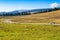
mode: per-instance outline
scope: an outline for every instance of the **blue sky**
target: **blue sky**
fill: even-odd
[[[60,0],[0,0],[0,11],[10,11],[17,10],[26,9],[30,10],[31,9],[37,9],[46,8],[50,8],[50,4],[55,2],[59,4],[60,4]]]

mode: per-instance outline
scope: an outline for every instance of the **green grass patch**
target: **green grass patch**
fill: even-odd
[[[60,26],[54,25],[43,25],[39,24],[41,25],[35,24],[8,24],[0,23],[0,40],[60,40]]]

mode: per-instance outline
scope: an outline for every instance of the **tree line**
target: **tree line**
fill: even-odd
[[[21,12],[6,12],[0,13],[0,16],[16,16],[27,15],[35,14],[40,13],[49,12],[57,10],[60,10],[60,8],[51,8],[49,9],[38,9],[32,10]]]

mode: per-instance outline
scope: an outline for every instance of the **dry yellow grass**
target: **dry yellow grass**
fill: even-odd
[[[9,15],[8,19],[12,19],[10,20],[14,22],[27,23],[48,23],[53,22],[60,23],[60,10],[56,10],[58,11],[54,11],[45,13],[41,13],[29,15],[21,16],[14,16],[10,17]],[[7,18],[6,16],[5,19]],[[3,17],[3,19],[4,19],[4,18]]]

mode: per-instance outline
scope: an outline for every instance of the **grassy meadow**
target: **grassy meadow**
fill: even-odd
[[[33,23],[46,23],[55,22],[56,24],[59,23],[60,24],[60,10],[56,10],[58,11],[54,11],[45,13],[41,13],[29,15],[21,16],[3,16],[5,17],[1,16],[0,17],[0,40],[60,40],[60,25],[54,25],[50,24],[51,25],[46,24],[48,25],[42,24],[30,24]],[[15,23],[10,23],[12,22],[17,22]],[[24,24],[26,23],[31,23],[29,24]],[[23,23],[23,24],[22,25],[22,23]]]
[[[47,23],[54,22],[60,24],[60,10],[55,11],[43,13],[38,13],[30,15],[20,16],[8,16],[0,17],[0,21],[2,22],[2,20],[9,19],[13,22],[24,23]]]
[[[15,24],[10,24],[0,23],[0,40],[60,40],[60,26],[58,25],[59,26],[55,25],[45,25],[41,24],[43,25],[37,24],[17,24],[19,23]]]

